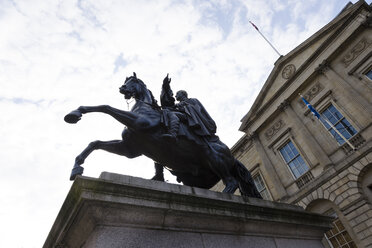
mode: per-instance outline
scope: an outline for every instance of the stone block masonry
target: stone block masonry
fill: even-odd
[[[78,177],[73,184],[45,242],[44,248],[59,247],[69,248],[80,247],[109,247],[113,248],[134,247],[157,247],[161,248],[178,247],[218,248],[223,247],[286,248],[296,247],[309,248],[322,247],[321,240],[325,231],[330,228],[331,218],[306,212],[298,206],[244,197],[191,187],[154,181],[111,173],[103,172],[99,179],[84,177]]]

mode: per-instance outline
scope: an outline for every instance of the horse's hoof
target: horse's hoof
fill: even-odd
[[[78,110],[73,110],[75,111],[72,111],[64,117],[65,122],[72,124],[74,124],[78,122],[81,118],[82,117],[82,113]]]
[[[227,183],[225,189],[221,192],[226,193],[234,194],[234,192],[238,189],[239,185],[237,181],[231,181]]]
[[[164,181],[164,177],[165,176],[161,175],[156,174],[153,178],[150,179],[152,180],[164,182],[165,180]]]
[[[78,175],[82,175],[84,170],[84,168],[80,166],[76,166],[78,167],[74,167],[72,170],[70,178],[71,181],[75,180],[76,176]]]

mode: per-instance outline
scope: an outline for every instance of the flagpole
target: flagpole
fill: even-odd
[[[304,97],[303,97],[301,93],[299,93],[300,96],[310,110],[313,114],[313,115],[317,117],[317,118],[325,128],[328,132],[328,129],[321,120],[321,119],[325,121],[344,141],[345,142],[354,150],[356,150],[356,148],[352,145],[350,141],[343,136],[333,125],[330,121],[321,114],[320,114],[312,107],[310,103],[308,103]]]
[[[270,42],[260,31],[257,27],[258,26],[254,25],[251,21],[249,21],[251,24],[258,32],[266,41],[274,50],[279,56],[282,56],[275,48]]]

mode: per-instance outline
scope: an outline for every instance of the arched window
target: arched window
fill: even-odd
[[[349,233],[348,233],[343,224],[334,211],[331,215],[332,216],[336,218],[333,222],[333,228],[325,233],[325,238],[328,243],[330,247],[335,248],[341,247],[344,248],[357,248]]]
[[[316,213],[327,215],[335,218],[333,222],[333,228],[326,232],[322,241],[323,245],[328,248],[356,248],[355,241],[354,242],[355,236],[351,228],[346,219],[343,215],[338,209],[336,205],[330,201],[325,199],[319,199],[310,203],[306,209],[306,210],[311,212]]]
[[[359,181],[362,191],[362,192],[366,197],[371,205],[372,203],[372,165],[370,164],[365,167],[365,170],[362,171],[359,180],[361,181]]]

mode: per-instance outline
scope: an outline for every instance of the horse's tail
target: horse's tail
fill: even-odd
[[[239,187],[241,194],[241,195],[246,196],[258,198],[262,199],[262,197],[258,191],[255,185],[252,177],[250,172],[247,169],[241,162],[236,159],[235,160],[234,165],[234,169],[236,173],[236,179],[237,179],[239,183]]]

